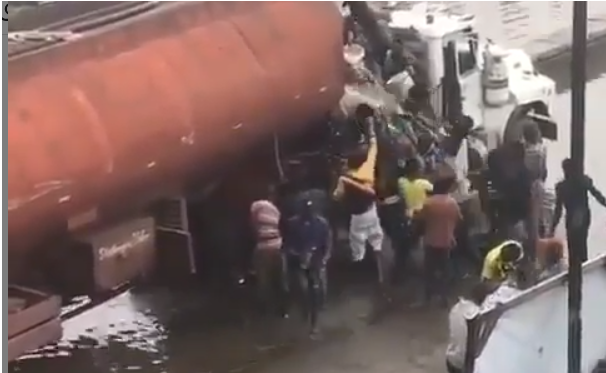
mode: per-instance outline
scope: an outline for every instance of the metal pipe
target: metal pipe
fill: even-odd
[[[579,193],[586,193],[584,186],[585,129],[585,99],[586,77],[587,31],[587,1],[578,1],[573,3],[573,29],[571,75],[571,138],[570,147],[571,159],[576,172],[574,172],[575,178],[574,182]],[[568,300],[569,323],[568,328],[568,373],[581,373],[582,349],[582,270],[583,260],[580,254],[581,248],[572,247],[573,242],[569,242],[570,261],[568,289],[569,293]],[[584,206],[575,206],[576,211]]]

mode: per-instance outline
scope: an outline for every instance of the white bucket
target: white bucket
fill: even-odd
[[[357,44],[349,44],[344,47],[343,51],[344,53],[344,58],[347,63],[354,66],[362,63],[365,56],[365,50],[361,45]]]

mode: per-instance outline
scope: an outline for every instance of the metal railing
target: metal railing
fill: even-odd
[[[568,273],[566,272],[538,284],[510,300],[500,304],[495,308],[488,309],[483,311],[476,317],[468,321],[469,335],[467,343],[467,353],[465,367],[465,372],[471,373],[475,371],[476,362],[482,355],[501,319],[503,315],[514,310],[517,307],[537,299],[539,297],[555,289],[565,289],[568,278]],[[586,262],[583,266],[583,273],[584,277],[596,274],[596,270],[606,274],[606,252],[597,257]],[[591,315],[595,317],[591,320],[602,320],[602,316],[606,310],[599,310]],[[589,328],[599,334],[599,330],[603,330],[603,321],[598,321],[599,325],[590,326]],[[603,292],[599,293],[595,292],[593,299],[597,296],[603,296]],[[600,341],[592,341],[592,343],[598,343],[606,344],[602,338]],[[567,323],[562,323],[561,327],[565,328]],[[529,348],[529,346],[523,345],[519,348]],[[557,304],[566,304],[566,302],[557,302]],[[596,289],[595,285],[592,289]]]

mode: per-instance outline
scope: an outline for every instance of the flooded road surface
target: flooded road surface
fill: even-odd
[[[268,326],[252,325],[244,320],[238,306],[233,304],[219,312],[209,312],[211,300],[223,299],[219,295],[203,296],[201,291],[184,291],[182,295],[160,291],[125,295],[66,324],[65,338],[61,345],[49,348],[12,366],[11,372],[38,373],[43,370],[67,373],[114,373],[139,372],[202,373],[274,372],[305,373],[316,371],[322,373],[401,373],[439,373],[444,371],[443,357],[446,337],[445,311],[412,311],[404,307],[371,326],[364,317],[371,310],[367,292],[353,288],[340,294],[330,307],[325,320],[325,335],[321,341],[309,341],[304,330],[292,326],[301,324],[297,318]],[[587,107],[587,169],[599,187],[606,189],[606,150],[601,140],[606,137],[606,116],[603,110],[606,91],[606,49],[604,43],[590,49]],[[568,57],[543,64],[541,70],[558,79],[559,93],[555,107],[555,116],[561,126],[561,142],[550,146],[551,182],[560,177],[559,162],[568,155],[569,127],[569,104]],[[606,209],[595,206],[595,218],[590,240],[592,255],[605,250]]]

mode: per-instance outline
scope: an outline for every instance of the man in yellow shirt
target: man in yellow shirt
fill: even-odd
[[[407,214],[409,218],[412,218],[416,212],[421,211],[428,196],[433,190],[433,184],[427,179],[422,177],[422,172],[421,163],[418,158],[413,158],[408,160],[405,169],[405,176],[400,178],[398,182],[400,193],[405,200],[407,208]]]
[[[510,272],[515,269],[516,264],[523,258],[523,247],[519,242],[512,240],[506,240],[489,251],[485,258],[482,273],[482,279],[486,281],[496,282],[500,282],[505,280]]]
[[[384,235],[378,214],[376,200],[375,179],[378,151],[378,142],[374,128],[376,120],[373,109],[365,105],[361,105],[356,111],[356,118],[359,124],[365,128],[369,137],[368,149],[364,151],[362,148],[348,158],[347,171],[339,177],[336,187],[333,193],[333,197],[341,202],[350,217],[349,238],[353,262],[361,262],[366,254],[366,247],[370,246],[377,255],[382,251]],[[379,260],[376,265],[381,265]]]

